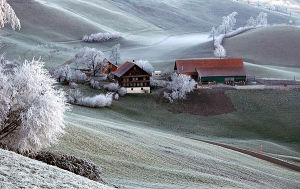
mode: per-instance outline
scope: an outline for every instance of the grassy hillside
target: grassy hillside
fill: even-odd
[[[229,55],[235,57],[243,57],[249,62],[262,65],[282,66],[291,67],[300,67],[300,55],[299,51],[300,45],[300,27],[282,26],[276,26],[274,27],[270,27],[254,30],[232,38],[226,39],[224,45],[227,50]]]
[[[298,174],[250,157],[232,152],[221,148],[190,140],[189,137],[219,141],[256,151],[262,143],[265,153],[279,154],[295,158],[300,157],[299,150],[300,142],[298,137],[299,129],[299,91],[256,90],[258,91],[227,91],[226,93],[231,99],[237,111],[229,114],[208,117],[183,114],[175,114],[163,108],[154,96],[126,96],[109,108],[105,109],[92,109],[81,107],[73,107],[72,112],[68,113],[66,120],[68,124],[67,133],[62,139],[60,143],[51,150],[57,153],[65,153],[89,159],[103,167],[104,177],[109,183],[136,188],[142,187],[155,188],[179,188],[187,185],[191,188],[207,187],[211,188],[228,187],[240,187],[244,188],[259,187],[291,187],[298,184],[295,178]],[[278,173],[279,177],[274,180],[272,174]],[[243,174],[249,175],[249,170],[251,174],[251,179]],[[286,173],[289,179],[286,184]],[[91,91],[86,91],[91,95]]]

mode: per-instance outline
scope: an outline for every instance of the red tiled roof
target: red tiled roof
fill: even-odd
[[[135,66],[135,64],[130,62],[125,62],[124,64],[119,67],[116,71],[112,72],[112,74],[118,77],[121,77],[122,76],[129,70],[133,67]]]
[[[175,65],[175,70],[177,70],[177,72],[182,74],[187,73],[193,73],[198,72],[199,76],[203,77],[208,76],[246,76],[246,71],[244,67],[243,60],[239,58],[235,58],[237,59],[205,59],[183,60],[176,60]]]

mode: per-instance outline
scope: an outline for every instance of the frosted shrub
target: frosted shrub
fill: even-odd
[[[0,101],[1,105],[0,112],[1,117],[0,128],[0,139],[1,143],[6,144],[9,148],[19,152],[36,151],[47,147],[56,142],[59,136],[64,133],[64,129],[65,125],[64,120],[64,113],[67,109],[65,96],[63,91],[53,89],[53,87],[55,80],[51,78],[47,70],[43,69],[44,63],[34,60],[30,62],[26,61],[19,69],[15,69],[12,73],[8,73],[4,74],[1,70],[0,79],[3,81],[7,80],[4,88],[0,86],[0,93],[5,93],[0,95]]]
[[[126,88],[122,87],[120,88],[119,88],[118,93],[120,96],[124,96],[128,93],[127,92]]]
[[[87,78],[86,74],[79,70],[75,70],[72,74],[71,76],[71,80],[76,82],[79,83],[85,83],[83,82],[87,81],[88,78]]]
[[[114,33],[97,33],[89,35],[85,35],[82,40],[86,42],[91,42],[89,43],[96,42],[104,42],[112,40],[114,40],[118,39],[122,37],[120,33],[116,32]]]
[[[114,95],[114,100],[119,100],[119,95],[120,94],[116,93]]]
[[[67,98],[68,103],[73,104],[77,104],[79,99],[82,98],[82,95],[79,90],[71,90],[68,95]]]
[[[97,95],[93,97],[83,97],[78,100],[77,104],[80,105],[88,107],[95,108],[107,107],[111,106],[113,98],[113,95],[109,93],[105,95],[103,94]]]
[[[0,12],[0,28],[6,27],[5,26],[5,24],[10,24],[13,30],[17,30],[16,29],[20,30],[21,28],[20,20],[19,19],[15,13],[15,12],[6,0],[0,0],[0,7],[1,5]]]
[[[152,74],[152,73],[154,70],[153,66],[148,62],[150,61],[144,60],[139,60],[135,62],[135,64],[145,71],[150,74]]]
[[[92,79],[91,81],[90,79],[90,84],[92,88],[97,89],[101,89],[101,87],[100,82],[96,81]]]
[[[119,89],[119,84],[117,83],[112,83],[104,85],[104,89],[105,89],[112,92],[117,92]]]
[[[71,70],[69,66],[70,65],[65,65],[67,66],[60,66],[51,70],[51,72],[50,72],[53,78],[54,77],[58,81],[64,83],[69,82],[71,80],[72,74]]]
[[[174,73],[171,77],[171,82],[169,82],[167,88],[170,92],[164,92],[164,98],[168,99],[169,101],[169,102],[173,103],[176,100],[182,100],[186,99],[186,95],[191,92],[195,89],[196,82],[190,76],[186,76],[181,74]]]

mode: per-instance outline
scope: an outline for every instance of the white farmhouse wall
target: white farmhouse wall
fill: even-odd
[[[130,94],[142,94],[149,93],[151,92],[150,87],[133,87],[131,88],[125,88],[127,89],[127,93]]]

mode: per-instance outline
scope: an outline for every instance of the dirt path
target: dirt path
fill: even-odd
[[[300,167],[286,162],[269,156],[262,154],[254,152],[239,148],[224,144],[220,143],[213,142],[199,139],[189,138],[193,140],[202,142],[210,144],[217,146],[218,146],[235,151],[245,154],[246,154],[259,159],[264,160],[271,163],[287,168],[295,171],[300,173]]]

